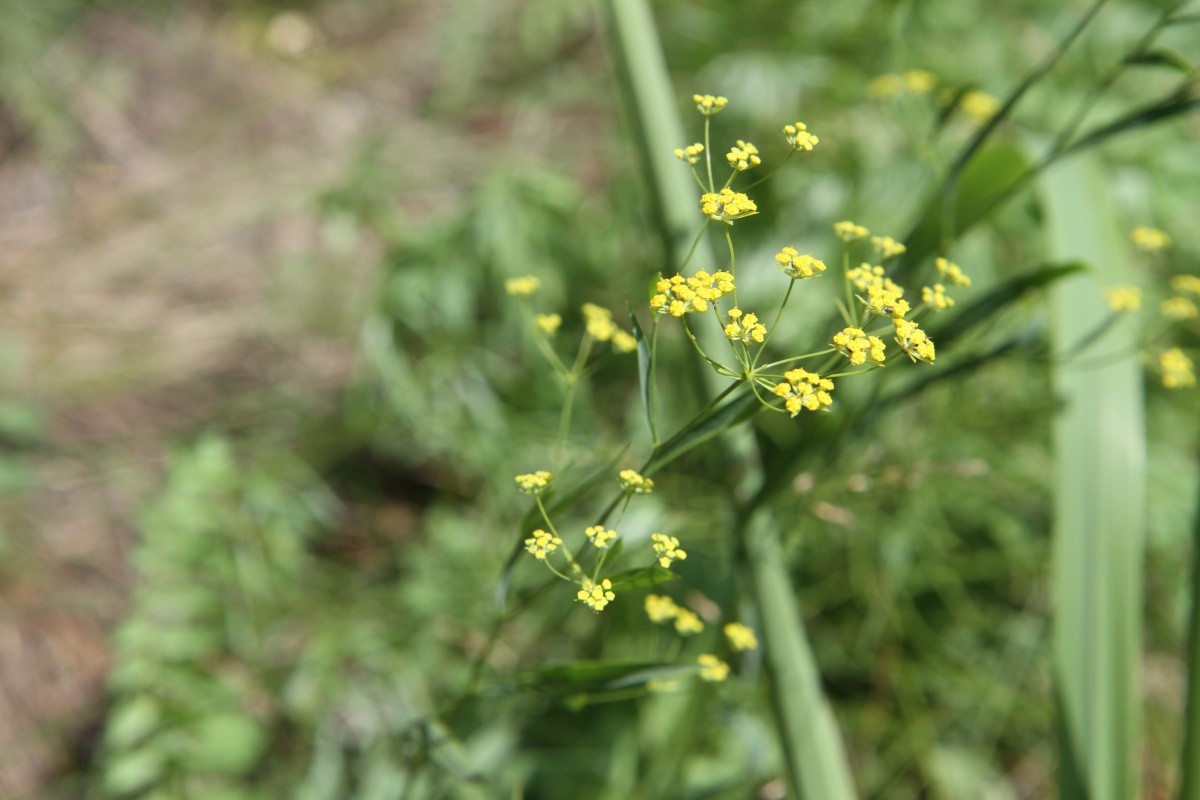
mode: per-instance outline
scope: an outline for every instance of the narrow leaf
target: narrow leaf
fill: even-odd
[[[1125,59],[1125,64],[1143,66],[1158,66],[1170,68],[1187,75],[1195,73],[1195,66],[1180,54],[1172,50],[1164,49],[1158,49],[1132,54]]]
[[[620,588],[627,591],[636,589],[647,588],[677,580],[681,577],[669,569],[655,565],[650,567],[628,569],[609,576],[614,588]]]
[[[749,557],[762,624],[766,660],[770,671],[776,719],[781,732],[794,792],[803,800],[853,800],[856,795],[839,728],[823,693],[819,672],[801,619],[774,517],[764,506],[752,512],[748,528]]]
[[[1111,328],[1085,354],[1055,360],[1052,382],[1063,407],[1055,421],[1056,478],[1052,582],[1054,605],[1054,676],[1063,714],[1064,748],[1063,799],[1118,800],[1138,797],[1138,768],[1143,537],[1145,509],[1145,440],[1142,377],[1136,355],[1137,340],[1132,319]],[[1076,158],[1057,165],[1043,177],[1041,188],[1047,215],[1050,250],[1057,260],[1088,262],[1093,271],[1059,281],[1052,290],[1052,331],[1056,352],[1075,353],[1077,342],[1099,326],[1108,314],[1102,295],[1102,286],[1130,282],[1129,257],[1107,194],[1107,185],[1094,162]],[[1087,353],[1118,353],[1102,364]]]
[[[639,386],[652,442],[657,445],[658,439],[657,425],[652,386],[652,352],[637,318],[631,307],[629,313],[633,333],[637,344]]]
[[[761,409],[760,403],[751,391],[730,399],[713,409],[699,422],[685,429],[656,449],[645,470],[645,474],[651,475],[661,469],[693,448],[752,417]]]

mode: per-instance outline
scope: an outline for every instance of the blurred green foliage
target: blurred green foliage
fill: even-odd
[[[406,142],[368,141],[343,181],[310,202],[326,233],[365,237],[378,244],[378,302],[361,327],[359,369],[332,414],[243,436],[218,431],[176,451],[164,487],[139,520],[136,591],[115,639],[105,731],[92,771],[104,796],[170,798],[615,797],[739,798],[774,795],[785,766],[771,727],[761,656],[747,655],[729,685],[661,694],[617,691],[613,675],[563,665],[604,660],[647,669],[673,655],[642,620],[639,592],[595,618],[556,587],[545,593],[526,563],[505,574],[527,510],[511,476],[545,465],[561,399],[502,289],[505,278],[533,272],[544,282],[539,301],[564,313],[563,340],[579,338],[582,302],[639,308],[652,275],[669,271],[619,106],[603,80],[598,23],[571,0],[445,5],[440,83],[423,110],[447,124],[473,125],[481,107],[523,131],[562,124],[533,149],[516,136],[440,216],[408,219],[404,212]],[[1048,629],[1053,397],[1043,335],[1047,311],[1033,293],[955,345],[971,355],[986,341],[1017,341],[1012,350],[910,396],[890,380],[893,401],[834,462],[803,464],[781,499],[787,562],[827,693],[842,724],[863,797],[1052,797],[1055,765]],[[739,226],[739,264],[768,263],[779,242],[804,242],[814,254],[836,253],[831,223],[848,217],[895,236],[905,232],[972,129],[925,98],[869,99],[864,88],[874,75],[920,67],[955,89],[977,86],[1002,96],[1083,12],[1079,4],[947,0],[795,4],[777,25],[778,3],[668,0],[654,7],[682,107],[693,90],[726,94],[735,102],[717,121],[715,142],[803,118],[823,142],[755,196],[764,214]],[[1169,393],[1147,382],[1150,459],[1146,653],[1176,680],[1189,595],[1184,560],[1196,497],[1196,396]],[[752,602],[738,594],[726,454],[699,447],[655,477],[659,488],[625,523],[633,529],[686,531],[690,555],[671,594],[754,616]],[[1200,178],[1194,118],[1113,141],[1100,152],[1127,227],[1149,220],[1177,237],[1171,268],[1144,275],[1148,286],[1193,267],[1200,240],[1192,224]],[[1152,19],[1155,2],[1113,2],[1067,59],[1029,96],[981,186],[997,192],[1033,141],[1049,135],[1101,66],[1112,63]],[[83,2],[19,4],[0,29],[0,98],[49,155],[70,147],[71,123],[60,93],[27,68],[85,11]],[[574,480],[648,442],[633,359],[606,361],[577,399]],[[959,243],[956,258],[977,280],[976,294],[1046,260],[1036,200],[1021,194]],[[1179,720],[1177,691],[1150,691],[1144,785],[1158,792],[1174,784]],[[1169,83],[1161,61],[1119,79],[1095,112],[1097,122]],[[815,286],[783,324],[788,341],[809,342],[823,326],[831,288]],[[753,426],[771,468],[818,430],[769,420]],[[694,372],[682,371],[660,397],[668,420],[685,420],[708,395]],[[538,601],[492,634],[502,574],[514,596]],[[15,407],[0,414],[0,435],[35,430],[29,410]],[[594,490],[563,525],[586,525],[608,498]],[[679,336],[659,343],[664,364],[692,356]],[[747,304],[772,297],[748,266]],[[1163,46],[1186,53],[1191,30],[1169,31]]]

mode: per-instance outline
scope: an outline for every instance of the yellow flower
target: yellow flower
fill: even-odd
[[[864,364],[869,359],[873,364],[882,365],[886,359],[885,352],[886,344],[876,336],[867,336],[861,328],[848,327],[834,335],[832,341],[834,345],[841,353],[849,358],[851,365],[858,366]]]
[[[539,495],[546,491],[554,479],[554,477],[549,471],[540,470],[534,473],[518,475],[515,478],[519,490],[524,493],[534,496]]]
[[[726,156],[727,161],[736,171],[742,171],[761,164],[761,160],[758,154],[758,149],[752,144],[739,139],[735,145]]]
[[[699,162],[700,157],[704,150],[704,146],[698,142],[685,148],[678,148],[674,150],[674,155],[689,164],[694,165]]]
[[[817,411],[827,407],[832,403],[831,393],[835,389],[832,380],[820,377],[817,373],[809,372],[803,369],[794,369],[783,374],[786,381],[775,386],[774,393],[785,400],[785,408],[793,418],[803,410]]]
[[[985,92],[977,90],[970,90],[963,95],[960,101],[960,106],[964,114],[978,125],[983,125],[998,113],[1001,107],[1000,101],[996,98]]]
[[[689,610],[681,608],[677,608],[674,625],[677,631],[680,635],[687,636],[702,632],[704,628],[703,622],[696,614]]]
[[[903,78],[899,75],[887,73],[877,76],[868,83],[867,90],[872,97],[883,98],[894,96],[902,93],[905,88],[905,83]]]
[[[884,260],[902,254],[907,251],[905,245],[896,241],[890,236],[873,236],[871,239],[871,244],[881,255]]]
[[[585,534],[589,540],[596,548],[601,549],[608,547],[614,541],[617,536],[616,531],[611,529],[607,530],[601,525],[595,525],[589,527],[585,530]]]
[[[680,275],[658,281],[655,294],[650,301],[650,307],[657,312],[681,318],[685,313],[702,312],[708,311],[708,303],[713,302],[734,290],[733,275],[722,270],[712,274],[700,269],[693,277],[685,279]]]
[[[675,618],[680,609],[670,597],[651,594],[646,596],[644,605],[646,613],[651,622],[658,624],[667,622]]]
[[[540,287],[540,280],[535,276],[528,275],[506,280],[506,293],[512,296],[529,296],[536,292]]]
[[[651,479],[644,477],[632,469],[625,469],[620,472],[618,477],[621,487],[626,493],[633,494],[647,494],[651,493],[654,487],[654,483]]]
[[[538,314],[535,318],[535,324],[545,335],[554,335],[561,324],[562,320],[560,315],[556,313],[550,314]]]
[[[869,286],[874,286],[885,288],[885,283],[884,270],[882,266],[873,266],[864,262],[860,266],[847,270],[846,277],[859,291],[866,291]],[[896,295],[901,297],[903,293],[901,289]]]
[[[719,112],[726,106],[728,102],[727,98],[720,96],[694,94],[692,98],[696,105],[697,110],[705,116],[712,116]]]
[[[637,340],[633,335],[623,330],[618,329],[613,332],[611,339],[615,353],[626,353],[631,352],[637,349]]]
[[[748,344],[752,341],[759,343],[763,342],[767,331],[766,327],[758,321],[757,316],[752,313],[743,315],[739,309],[730,309],[729,317],[732,321],[723,328],[727,339],[740,341],[744,344]]]
[[[615,600],[615,595],[612,589],[612,585],[610,579],[605,579],[596,584],[588,578],[584,578],[581,585],[581,589],[577,592],[577,599],[585,603],[596,612],[602,611],[611,601]]]
[[[805,279],[815,277],[826,270],[826,265],[811,255],[807,254],[800,254],[794,247],[783,247],[781,252],[776,254],[775,261],[778,268],[793,279]]]
[[[725,625],[723,630],[732,647],[736,650],[743,651],[754,650],[759,646],[753,629],[739,622],[732,622]]]
[[[922,287],[922,302],[937,311],[945,310],[954,306],[954,300],[946,295],[944,285],[939,283],[929,287]]]
[[[1163,231],[1145,226],[1138,226],[1131,231],[1131,240],[1138,249],[1148,252],[1152,252],[1168,248],[1172,242],[1171,237]]]
[[[967,288],[971,287],[971,279],[962,271],[960,267],[944,258],[939,257],[935,259],[935,265],[940,275],[944,278],[945,282],[951,285]]]
[[[701,209],[704,214],[714,220],[728,223],[757,213],[757,205],[743,193],[736,193],[728,188],[724,188],[718,193],[704,193],[701,198]]]
[[[1106,304],[1112,312],[1122,312],[1126,311],[1133,312],[1139,310],[1141,301],[1141,293],[1137,287],[1129,286],[1116,286],[1105,289],[1105,296]]]
[[[895,319],[903,318],[910,309],[910,304],[901,298],[899,294],[894,289],[884,288],[880,286],[870,285],[867,287],[868,299],[863,301],[869,311],[878,316],[889,316]]]
[[[870,234],[868,229],[849,220],[845,220],[834,224],[833,228],[836,235],[843,241],[849,243],[866,237]]]
[[[727,679],[730,669],[726,663],[718,659],[715,655],[709,654],[703,654],[698,657],[698,664],[700,665],[699,674],[700,678],[707,682],[722,682]]]
[[[913,362],[920,361],[930,363],[934,361],[936,354],[933,341],[920,329],[916,323],[902,319],[893,319],[896,335],[896,341],[904,352]]]
[[[1195,295],[1200,296],[1200,277],[1186,274],[1180,274],[1172,277],[1170,284],[1172,289],[1177,292],[1189,293]]]
[[[929,72],[921,70],[910,70],[903,75],[905,87],[909,92],[919,94],[931,92],[937,86],[937,80],[936,76]]]
[[[653,551],[660,566],[667,569],[672,562],[677,560],[681,561],[687,559],[687,552],[679,548],[679,541],[677,537],[665,535],[660,533],[654,533],[651,537]]]
[[[1162,383],[1167,388],[1183,388],[1195,385],[1195,378],[1193,368],[1193,362],[1178,348],[1172,348],[1160,354],[1159,363],[1163,374]]]
[[[610,340],[618,329],[616,325],[612,320],[612,313],[607,309],[591,303],[585,303],[582,307],[582,312],[585,318],[587,333],[595,339],[602,342]]]
[[[1174,297],[1163,301],[1160,305],[1160,313],[1168,319],[1177,321],[1195,319],[1200,313],[1192,300],[1184,297]]]
[[[808,132],[805,124],[801,122],[797,122],[793,124],[785,125],[783,129],[786,141],[796,151],[802,150],[811,151],[820,141],[818,137]]]
[[[533,531],[531,538],[526,539],[524,543],[528,552],[532,554],[539,560],[545,560],[548,554],[556,550],[558,546],[562,544],[562,540],[558,537],[541,529]]]

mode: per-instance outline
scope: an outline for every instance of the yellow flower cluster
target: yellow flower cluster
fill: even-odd
[[[545,560],[548,554],[557,549],[562,543],[562,539],[543,530],[538,529],[533,532],[531,538],[527,538],[524,543],[527,551],[534,555],[539,560]]]
[[[550,314],[538,314],[535,318],[535,325],[546,335],[553,335],[562,324],[562,316],[556,313]]]
[[[893,320],[896,333],[896,341],[904,352],[911,360],[931,363],[935,360],[936,353],[934,344],[925,332],[921,330],[915,322],[898,318]]]
[[[836,235],[844,242],[848,243],[865,238],[869,235],[869,230],[865,227],[848,220],[845,220],[834,224],[833,228]]]
[[[636,339],[632,335],[618,327],[612,318],[612,311],[591,303],[585,303],[582,307],[582,311],[585,318],[587,333],[595,339],[602,342],[611,341],[616,352],[627,353],[636,349],[637,345]]]
[[[718,96],[694,94],[692,99],[695,104],[698,111],[706,116],[712,116],[721,111],[728,104],[728,99],[722,96]]]
[[[616,539],[617,535],[616,531],[611,529],[605,530],[604,525],[596,525],[586,528],[585,533],[588,539],[596,548],[601,549],[607,547]]]
[[[612,583],[608,578],[596,583],[585,577],[582,582],[581,588],[577,593],[577,599],[585,603],[596,612],[602,611],[611,601],[615,600],[615,594],[612,590]]]
[[[1114,312],[1133,312],[1139,310],[1141,303],[1141,293],[1139,288],[1131,286],[1116,286],[1105,289],[1105,298],[1108,308]]]
[[[1145,226],[1137,226],[1131,232],[1131,240],[1137,248],[1146,252],[1152,252],[1168,248],[1172,242],[1171,237],[1163,231]]]
[[[679,538],[655,532],[651,537],[653,550],[660,566],[667,569],[672,562],[686,560],[687,553],[679,548]]]
[[[1200,296],[1200,277],[1186,274],[1180,274],[1172,277],[1170,284],[1173,290],[1179,292],[1188,293]]]
[[[534,473],[518,475],[515,478],[519,490],[524,493],[534,496],[540,495],[547,490],[555,477],[548,471],[540,470]]]
[[[674,621],[674,627],[680,635],[687,636],[702,632],[704,628],[702,620],[693,612],[679,606],[669,597],[650,594],[645,599],[644,607],[649,620],[656,624],[663,624],[670,621]]]
[[[708,302],[713,302],[734,290],[733,275],[724,271],[719,271],[710,275],[707,271],[701,270],[685,280],[680,274],[668,279],[660,279],[656,285],[657,292],[650,301],[650,307],[660,313],[668,313],[676,317],[681,317],[686,313],[708,311]]]
[[[1162,383],[1167,388],[1183,388],[1195,385],[1195,378],[1193,368],[1193,362],[1178,348],[1171,348],[1160,354],[1159,362],[1163,374]]]
[[[930,287],[922,287],[922,301],[938,312],[953,307],[955,301],[945,294],[945,288],[943,284],[938,283]]]
[[[972,285],[969,277],[963,272],[959,266],[941,257],[935,258],[935,265],[939,273],[948,284],[956,286],[968,288]]]
[[[743,193],[735,192],[728,188],[724,188],[718,193],[707,193],[703,194],[700,201],[702,213],[714,220],[728,223],[757,213],[757,205]]]
[[[978,125],[983,125],[998,113],[1001,107],[1000,101],[992,95],[979,90],[970,90],[963,94],[959,104],[962,111],[968,118]]]
[[[763,342],[767,331],[766,326],[760,323],[755,313],[744,314],[736,307],[727,312],[731,322],[724,327],[725,336],[729,339],[740,341],[744,344],[748,344],[752,341],[759,343]]]
[[[540,288],[541,282],[536,276],[527,275],[506,280],[505,286],[507,294],[514,296],[530,296]]]
[[[910,304],[901,298],[902,290],[898,291],[899,287],[891,288],[884,288],[883,286],[869,285],[867,289],[868,299],[864,301],[869,311],[877,316],[889,316],[895,319],[903,318],[910,311]]]
[[[678,148],[674,150],[674,155],[689,164],[694,165],[699,161],[700,157],[704,150],[704,146],[698,142],[685,148]]]
[[[937,78],[931,73],[921,70],[910,70],[902,75],[892,74],[879,75],[868,84],[868,94],[879,98],[895,96],[907,92],[915,94],[924,94],[932,91],[937,86]]]
[[[847,270],[846,277],[859,291],[865,291],[871,286],[887,289],[899,297],[903,297],[903,289],[886,277],[882,266],[873,266],[864,262],[860,266]]]
[[[795,123],[784,126],[783,131],[787,143],[795,150],[800,150],[811,151],[819,142],[819,138],[808,132],[805,124],[801,122]]]
[[[736,171],[742,171],[761,164],[761,160],[758,149],[751,143],[739,139],[735,145],[726,156],[727,161]]]
[[[900,255],[906,252],[906,247],[889,236],[872,236],[871,243],[874,249],[879,252],[884,260],[896,256]]]
[[[882,365],[885,360],[885,343],[877,337],[866,335],[862,329],[851,327],[847,327],[834,335],[832,340],[834,345],[841,353],[849,358],[851,365],[857,366],[862,365],[869,359],[873,364]]]
[[[707,682],[722,682],[726,680],[730,670],[729,666],[714,655],[710,654],[703,654],[698,657],[698,664],[700,665],[699,674],[700,678]]]
[[[821,378],[818,374],[798,368],[784,373],[786,381],[776,385],[774,392],[778,397],[785,398],[785,408],[793,418],[804,409],[815,411],[831,405],[832,399],[830,394],[835,388],[831,379]]]
[[[725,635],[734,649],[740,651],[747,651],[756,649],[758,644],[754,630],[748,626],[738,622],[732,622],[725,625],[723,630]]]
[[[1163,301],[1160,305],[1159,309],[1162,316],[1170,320],[1177,321],[1196,319],[1200,314],[1194,302],[1188,298],[1182,297],[1174,297]]]
[[[815,277],[826,271],[826,265],[811,255],[807,254],[800,254],[794,247],[783,247],[781,252],[775,255],[776,266],[791,278],[796,279],[805,279]]]
[[[654,487],[654,483],[651,479],[644,477],[632,469],[624,469],[619,474],[618,479],[623,491],[629,494],[647,494],[651,493]]]

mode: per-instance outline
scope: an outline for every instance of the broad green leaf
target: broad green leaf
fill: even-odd
[[[925,258],[945,248],[992,212],[999,201],[1019,182],[1030,167],[1030,162],[1022,150],[1012,144],[1002,143],[979,152],[965,166],[953,191],[931,199],[926,205],[927,210],[905,240],[907,250],[903,258],[902,273]]]
[[[1056,260],[1086,262],[1093,270],[1058,282],[1052,289],[1052,338],[1057,352],[1069,354],[1055,360],[1052,383],[1062,405],[1054,430],[1056,464],[1052,588],[1054,603],[1054,675],[1064,717],[1063,799],[1126,800],[1139,795],[1140,671],[1143,542],[1145,525],[1145,412],[1133,317],[1110,329],[1082,351],[1075,346],[1109,315],[1102,294],[1104,286],[1131,282],[1130,258],[1108,196],[1108,185],[1095,162],[1077,158],[1056,165],[1042,178],[1041,191],[1047,217],[1050,252]]]

